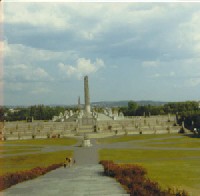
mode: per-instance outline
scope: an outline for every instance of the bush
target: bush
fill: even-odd
[[[44,168],[39,167],[31,169],[26,171],[13,173],[9,174],[6,174],[2,176],[0,176],[0,191],[10,187],[13,185],[14,185],[27,180],[33,179],[41,175],[43,175],[50,171],[58,168],[62,166],[61,162],[60,164],[54,164]]]
[[[104,168],[104,174],[111,177],[115,177],[118,182],[124,187],[131,196],[183,196],[188,196],[188,193],[184,191],[168,189],[169,190],[162,190],[158,183],[152,181],[146,177],[147,173],[146,169],[138,165],[128,164],[116,164],[112,161],[103,160],[99,162],[102,164]]]

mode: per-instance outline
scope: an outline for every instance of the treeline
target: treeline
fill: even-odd
[[[146,105],[147,106],[139,105],[134,101],[130,101],[129,103],[128,101],[128,107],[121,107],[120,109],[124,114],[126,116],[141,116],[146,115],[144,116],[153,115],[165,115],[170,113],[171,114],[175,114],[179,113],[179,114],[187,112],[195,112],[199,111],[199,103],[194,101],[180,102],[173,102],[158,106]]]
[[[186,127],[190,129],[194,127],[200,127],[200,112],[199,103],[194,101],[178,102],[173,102],[158,106],[147,105],[145,106],[139,105],[135,102],[131,100],[128,104],[128,107],[121,107],[119,110],[123,112],[125,116],[143,116],[147,117],[151,115],[162,115],[173,114],[177,115],[177,119],[179,124],[180,124],[184,121]]]
[[[193,128],[198,128],[198,132],[200,133],[200,110],[198,111],[194,111],[182,112],[179,117],[179,123],[184,121],[185,127],[191,130],[193,130]]]
[[[49,106],[39,105],[34,105],[36,106],[25,107],[27,108],[18,107],[20,108],[15,108],[14,111],[9,109],[10,108],[3,107],[5,108],[0,108],[0,116],[1,120],[12,121],[17,121],[26,120],[31,121],[32,117],[35,120],[52,120],[52,117],[56,115],[59,115],[61,111],[62,113],[67,109],[66,107],[58,106],[53,107]]]
[[[3,107],[0,107],[0,122],[4,121],[4,111]]]

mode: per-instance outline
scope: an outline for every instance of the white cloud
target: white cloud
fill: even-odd
[[[181,23],[179,26],[179,39],[180,47],[182,47],[191,48],[195,53],[195,54],[199,56],[200,50],[200,19],[199,21],[200,15],[200,11],[196,11],[198,12],[194,12],[190,20],[189,21]]]
[[[51,91],[49,88],[39,87],[34,89],[29,93],[34,94],[44,94],[52,92]]]
[[[39,67],[29,66],[31,65],[20,64],[16,64],[18,65],[14,65],[6,66],[4,67],[5,71],[5,80],[8,81],[49,81],[53,80],[51,76],[43,69]]]
[[[175,77],[176,75],[176,73],[172,71],[169,73],[156,73],[151,76],[153,78],[159,78],[164,77],[162,78]]]
[[[14,82],[10,81],[12,82],[6,82],[5,89],[7,92],[16,93],[24,93],[22,94],[26,97],[29,93],[30,95],[34,95],[38,94],[37,95],[50,93],[52,92],[51,87],[46,87],[48,86],[44,84],[39,82],[37,83],[32,83],[22,82],[16,81],[18,82]]]
[[[99,69],[105,66],[104,63],[105,62],[101,59],[95,59],[97,60],[93,62],[92,63],[90,59],[80,58],[78,59],[77,60],[76,65],[72,66],[73,65],[66,65],[62,63],[59,63],[58,66],[61,72],[64,72],[68,77],[74,76],[80,79],[82,76],[97,72]]]
[[[154,78],[158,78],[161,77],[161,74],[157,73],[151,76]]]
[[[11,82],[6,82],[5,87],[5,89],[11,92],[19,92],[26,89],[27,85],[26,83],[18,82],[13,82],[15,83]]]
[[[185,86],[192,87],[200,86],[200,78],[191,78],[185,81]]]
[[[200,71],[200,58],[192,58],[184,60],[183,60],[178,63],[181,65],[177,66],[179,68],[179,72],[182,76],[187,77],[194,78],[199,77]]]
[[[35,26],[46,27],[50,28],[63,29],[69,28],[70,25],[68,21],[68,17],[66,16],[65,12],[63,12],[59,9],[57,8],[60,7],[52,3],[51,6],[46,6],[46,3],[37,3],[39,4],[31,3],[12,3],[12,5],[10,4],[5,4],[4,7],[5,19],[6,23],[19,24],[29,24]]]
[[[169,73],[170,78],[171,77],[174,77],[176,75],[175,72],[174,73],[173,71]]]
[[[0,83],[3,79],[3,51],[4,43],[0,41]],[[1,86],[1,85],[0,84],[0,86]]]
[[[92,10],[90,4],[82,4],[81,7],[77,6],[71,6],[72,9],[79,13],[80,18],[91,20],[91,18],[96,21],[90,24],[86,23],[86,25],[81,25],[81,28],[77,32],[81,37],[87,40],[91,40],[102,37],[105,32],[111,31],[112,27],[116,27],[123,28],[123,27],[130,28],[134,27],[134,31],[137,32],[144,33],[144,31],[148,31],[145,24],[149,21],[154,20],[158,18],[162,19],[165,15],[167,11],[167,7],[163,6],[156,5],[156,6],[149,5],[147,9],[141,9],[140,5],[136,3],[132,4],[128,3],[105,4],[101,3],[92,4]],[[127,39],[133,41],[133,42],[139,38],[135,38],[124,37],[124,41],[119,40],[118,39],[119,43],[113,43],[116,45],[121,44],[125,44]],[[145,25],[145,28],[140,29],[139,25]],[[79,26],[79,24],[75,24],[75,26]],[[79,23],[79,20],[76,21]]]
[[[6,40],[2,43],[4,47],[4,50],[3,50],[5,58],[12,58],[14,62],[19,61],[21,61],[21,59],[24,59],[24,54],[26,54],[26,58],[29,62],[32,61],[45,61],[61,59],[66,58],[77,58],[77,56],[76,52],[72,50],[64,51],[55,51],[40,49],[38,49],[30,47],[20,44],[8,44]]]
[[[1,55],[4,49],[4,42],[0,40],[0,51]]]
[[[50,78],[48,73],[43,69],[41,68],[36,68],[38,69],[34,70],[34,75],[38,77],[39,78]]]
[[[96,3],[85,3],[79,4],[67,3],[57,4],[53,3],[49,4],[45,3],[18,3],[14,4],[5,4],[5,19],[6,23],[17,24],[27,24],[39,27],[46,27],[55,29],[69,29],[82,38],[88,40],[92,40],[100,36],[111,29],[111,27],[124,25],[127,27],[135,27],[135,31],[139,31],[142,29],[137,27],[142,24],[145,24],[149,21],[154,20],[158,18],[162,19],[168,11],[168,6],[158,5],[145,5],[145,9],[141,8],[144,6],[137,3],[118,3],[114,4]],[[149,31],[144,27],[142,31]]]
[[[160,66],[160,62],[158,61],[144,61],[143,63],[142,61],[142,66],[145,67],[152,67],[150,68],[155,67],[156,67]]]

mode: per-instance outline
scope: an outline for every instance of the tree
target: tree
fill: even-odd
[[[4,111],[2,107],[0,107],[0,122],[4,121]]]
[[[137,107],[138,109],[138,104],[137,103],[133,101],[129,101],[128,104],[128,112],[130,116],[134,116],[136,113]]]

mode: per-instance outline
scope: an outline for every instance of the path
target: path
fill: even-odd
[[[50,172],[33,180],[30,180],[16,185],[2,192],[1,191],[2,196],[34,196],[38,195],[43,196],[53,196],[57,195],[62,196],[125,196],[130,195],[126,193],[126,192],[116,180],[112,178],[103,175],[103,168],[98,162],[98,157],[97,148],[94,144],[94,140],[92,140],[93,146],[89,148],[78,147],[79,145],[73,147],[74,149],[74,155],[76,162],[76,164],[69,168],[60,168]]]
[[[4,196],[37,196],[35,195],[42,196],[53,196],[57,195],[62,196],[127,196],[126,192],[122,188],[113,178],[107,177],[102,175],[103,170],[101,165],[86,165],[82,166],[73,166],[70,168],[62,168],[52,171],[47,174],[36,179],[24,182],[14,186],[1,193]]]

